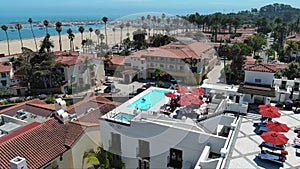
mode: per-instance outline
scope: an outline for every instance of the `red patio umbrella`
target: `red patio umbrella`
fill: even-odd
[[[290,129],[287,125],[282,123],[276,122],[268,122],[266,125],[266,127],[270,130],[277,132],[288,132]]]
[[[201,105],[205,103],[203,100],[198,99],[198,100],[193,101],[192,104],[199,105]]]
[[[276,145],[283,145],[287,143],[289,139],[284,135],[273,131],[269,132],[264,132],[261,136],[262,139],[266,142]]]
[[[192,88],[192,94],[198,96],[203,96],[204,94],[204,90],[201,88]]]
[[[273,106],[269,104],[265,104],[267,105],[261,105],[257,106],[261,109],[259,110],[266,109],[271,109],[275,111],[278,111],[278,108]]]
[[[183,94],[185,95],[181,96],[181,99],[183,99],[187,100],[191,102],[195,100],[199,100],[195,95],[189,94]]]
[[[188,106],[192,104],[191,102],[185,99],[181,99],[178,101],[178,105],[179,104],[182,106]]]
[[[274,111],[274,110],[270,108],[267,108],[263,109],[259,111],[262,116],[270,118],[277,118],[281,116],[281,115],[278,111]]]
[[[189,93],[189,90],[184,86],[177,86],[176,88],[177,92],[182,94]]]
[[[171,92],[168,92],[164,94],[166,95],[164,96],[172,98],[176,98],[176,94],[175,94]]]

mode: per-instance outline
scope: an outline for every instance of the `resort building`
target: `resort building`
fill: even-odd
[[[19,80],[15,78],[14,77],[13,69],[12,65],[8,62],[0,62],[0,89],[5,89],[9,88],[9,87],[17,84],[18,82],[19,84]]]
[[[135,74],[139,78],[153,78],[157,76],[157,68],[161,71],[160,75],[167,74],[174,79],[180,81],[184,84],[198,84],[202,81],[202,76],[204,75],[213,68],[217,61],[217,55],[212,45],[207,44],[199,42],[195,42],[190,44],[174,43],[159,47],[155,48],[149,48],[145,50],[138,51],[129,56],[129,58],[125,60],[125,65],[130,67],[131,69],[135,71],[134,75],[132,70],[129,74],[123,73],[123,79],[127,79],[130,83]]]
[[[282,103],[286,100],[294,100],[299,99],[300,93],[299,95],[300,85],[300,79],[298,78],[293,79],[295,80],[289,80],[285,77],[283,77],[280,79],[275,78],[274,81],[274,87],[277,93],[276,98],[274,98],[274,100]]]
[[[115,107],[112,103],[104,98],[103,99],[99,96],[96,98],[93,97],[95,104],[97,101],[98,108],[91,109],[87,112],[82,110],[82,107],[75,106],[70,108],[70,111],[75,111],[75,107],[79,107],[77,111],[81,111],[85,112],[81,116],[77,118],[66,112],[65,102],[57,98],[54,112],[52,113],[54,117],[50,117],[45,122],[36,122],[28,123],[22,127],[15,130],[1,137],[0,138],[0,152],[1,156],[0,165],[1,168],[10,168],[10,166],[21,168],[43,168],[47,169],[58,168],[88,168],[92,164],[87,164],[85,159],[83,159],[85,152],[89,152],[91,150],[95,150],[100,145],[99,122],[100,117]],[[88,108],[87,104],[91,105],[91,101],[86,101],[84,107]]]
[[[64,79],[66,83],[64,86],[82,86],[89,85],[93,86],[98,82],[105,79],[104,66],[103,61],[99,59],[98,59],[92,54],[84,54],[76,52],[69,53],[63,52],[58,51],[53,53],[57,56],[56,57],[55,59],[57,63],[61,63],[63,65],[60,69],[61,73],[64,75]]]
[[[164,89],[155,87],[150,88],[112,110],[100,118],[100,126],[101,138],[104,149],[113,153],[121,158],[127,168],[149,169],[150,168],[176,168],[189,169],[194,168],[198,169],[203,168],[224,168],[227,159],[227,155],[230,151],[233,139],[236,133],[235,129],[240,120],[232,114],[223,113],[226,108],[226,99],[216,98],[214,94],[209,97],[203,99],[211,100],[197,108],[193,108],[186,106],[178,106],[173,112],[165,109],[165,106],[170,102],[170,98],[165,96],[165,92],[175,92],[168,89]]]

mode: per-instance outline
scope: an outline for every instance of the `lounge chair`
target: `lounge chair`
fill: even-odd
[[[264,147],[268,148],[272,150],[284,150],[285,149],[285,145],[276,145],[265,142],[263,142],[258,146],[262,148]]]
[[[259,158],[263,160],[266,160],[271,161],[277,163],[281,165],[283,165],[283,162],[285,162],[286,158],[271,154],[267,153],[261,153],[258,155],[258,159]]]
[[[260,125],[258,129],[258,132],[263,133],[261,132],[266,132],[270,131],[266,126],[262,125]]]

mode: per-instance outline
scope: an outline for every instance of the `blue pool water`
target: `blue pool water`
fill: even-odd
[[[120,113],[118,114],[113,118],[120,121],[124,121],[127,122],[131,120],[131,119],[135,116],[130,114],[124,113]]]
[[[140,98],[128,106],[128,108],[131,108],[141,110],[147,110],[151,108],[161,101],[165,96],[164,94],[169,91],[165,90],[161,90],[155,89]]]

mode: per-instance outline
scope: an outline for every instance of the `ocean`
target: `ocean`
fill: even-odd
[[[95,16],[84,17],[80,16],[64,16],[60,17],[56,16],[55,17],[51,16],[47,16],[45,17],[32,17],[33,23],[33,27],[34,33],[36,37],[44,37],[46,33],[45,27],[43,25],[43,20],[47,19],[50,22],[54,23],[58,21],[62,22],[77,21],[100,21],[103,17]],[[14,28],[16,23],[21,23],[23,28],[21,29],[21,33],[22,39],[33,38],[32,33],[30,28],[30,24],[27,22],[29,18],[30,17],[16,16],[11,16],[13,17],[8,17],[2,18],[0,16],[0,27],[4,24],[8,26],[9,28],[7,31],[10,40],[14,40],[19,39],[19,35],[17,29]],[[79,26],[83,26],[85,28],[85,32],[88,32],[90,27],[94,30],[105,27],[104,26],[104,24],[77,24],[79,25],[62,26],[62,30],[61,34],[64,35],[68,34],[66,33],[67,29],[71,28],[74,34],[78,32],[78,28]],[[55,25],[53,26],[48,27],[48,33],[52,36],[58,35],[57,31],[55,29]],[[4,31],[0,28],[0,41],[6,40],[6,36]],[[112,20],[116,18],[116,17],[112,18],[109,18]]]

